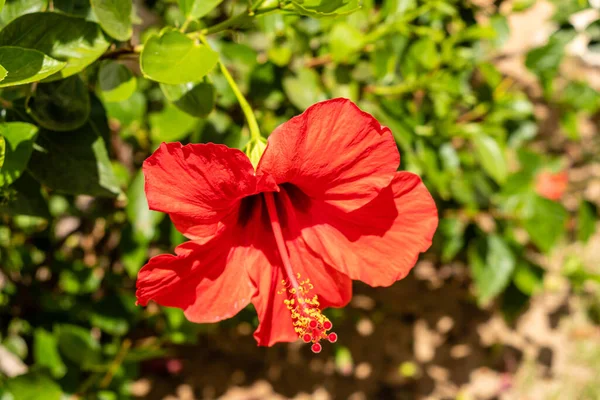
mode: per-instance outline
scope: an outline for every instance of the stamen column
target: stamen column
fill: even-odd
[[[313,343],[311,347],[313,352],[318,353],[322,350],[322,345],[318,342],[322,339],[327,339],[332,343],[337,341],[337,334],[327,332],[332,328],[332,324],[321,312],[319,306],[320,306],[317,295],[309,296],[309,293],[313,286],[308,279],[304,280],[299,283],[296,277],[300,278],[300,274],[295,274],[293,270],[289,255],[283,235],[278,215],[273,193],[267,191],[264,196],[271,226],[283,266],[283,271],[288,280],[291,287],[288,287],[285,281],[283,282],[285,286],[285,293],[290,295],[291,298],[286,298],[284,302],[290,311],[295,331],[305,343]]]

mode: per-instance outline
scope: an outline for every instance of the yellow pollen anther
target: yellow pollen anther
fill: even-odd
[[[323,315],[320,309],[320,305],[318,297],[315,293],[312,297],[308,296],[310,291],[314,288],[308,279],[299,282],[297,288],[290,288],[288,282],[283,282],[285,290],[277,292],[287,294],[287,298],[282,300],[291,314],[294,330],[303,341],[307,343],[312,342],[313,346],[322,339],[326,339],[331,340],[333,336],[337,341],[337,334],[327,332],[332,328],[332,324],[327,317]],[[299,281],[301,274],[297,274]],[[313,352],[317,347],[313,347]]]

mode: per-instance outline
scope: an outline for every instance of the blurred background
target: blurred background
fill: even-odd
[[[195,19],[186,12],[187,0],[137,0],[133,2],[131,39],[113,45],[78,75],[91,99],[90,120],[76,130],[62,125],[52,133],[53,112],[33,118],[48,131],[40,132],[17,181],[0,187],[0,399],[286,399],[600,399],[600,234],[596,226],[600,201],[600,2],[583,0],[363,0],[360,8],[351,0],[266,1],[272,11],[219,26],[255,3],[243,0],[208,0],[207,13]],[[317,355],[300,342],[259,349],[251,335],[258,322],[252,305],[230,320],[208,326],[188,323],[179,309],[135,306],[135,276],[151,255],[168,252],[185,240],[162,214],[148,211],[140,166],[161,141],[216,142],[243,149],[249,137],[240,105],[217,67],[203,81],[178,91],[143,77],[140,71],[138,46],[167,25],[192,33],[209,26],[207,38],[251,103],[264,135],[317,101],[335,97],[350,98],[392,130],[402,155],[402,168],[420,174],[439,206],[440,224],[432,245],[407,278],[388,288],[375,289],[355,282],[353,300],[346,308],[326,310],[340,339]],[[7,0],[0,14],[0,27],[35,11],[69,14],[92,21],[98,20],[88,0]],[[30,93],[19,86],[0,90],[0,118],[5,121],[28,121]],[[61,123],[79,118],[73,102]],[[39,106],[43,100],[42,83],[35,94]],[[65,86],[44,90],[57,97]]]

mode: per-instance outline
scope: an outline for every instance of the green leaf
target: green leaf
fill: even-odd
[[[417,0],[388,0],[383,3],[382,9],[382,13],[389,18],[401,15],[407,11],[416,8],[417,4]]]
[[[528,304],[529,306],[530,297],[521,291],[513,284],[509,284],[502,297],[501,310],[503,316],[507,322],[511,324],[515,322],[516,319],[526,311]]]
[[[175,228],[174,224],[171,224],[170,233],[170,242],[173,247],[175,247],[181,244],[186,241],[188,239]]]
[[[43,400],[60,400],[62,396],[62,392],[59,385],[46,376],[38,372],[31,372],[26,374],[17,376],[6,381],[6,388],[15,400],[40,400],[40,394],[43,393]]]
[[[226,42],[220,45],[220,53],[222,60],[228,66],[233,68],[234,74],[238,74],[237,79],[243,81],[249,78],[249,75],[253,70],[257,64],[257,54],[256,50],[249,46],[244,44]]]
[[[349,14],[359,9],[360,5],[358,0],[292,0],[292,4],[294,8],[299,14],[315,17],[319,17],[340,15]]]
[[[284,67],[288,65],[292,57],[292,51],[290,47],[286,46],[271,46],[268,51],[268,57],[271,62],[276,65],[280,67]]]
[[[139,270],[145,263],[148,259],[148,244],[145,240],[134,237],[132,229],[128,226],[123,230],[119,247],[123,266],[129,277],[134,278],[137,276]]]
[[[508,140],[508,145],[513,148],[517,148],[521,147],[528,141],[534,138],[538,133],[539,126],[535,122],[529,121],[523,121],[518,127],[512,131],[510,136]]]
[[[72,76],[68,78],[53,82],[39,84],[33,96],[28,99],[26,105],[28,114],[40,125],[45,128],[55,131],[68,131],[76,129],[80,127],[85,123],[89,116],[91,107],[89,94],[86,86],[82,80],[77,76]]]
[[[61,270],[58,284],[62,291],[71,294],[88,294],[97,291],[102,280],[102,277],[94,269],[86,267],[82,265],[76,264],[76,267],[72,269],[65,269]]]
[[[413,43],[409,49],[408,57],[414,57],[422,67],[428,70],[432,70],[438,67],[440,63],[440,57],[437,48],[436,43],[432,40],[428,38],[424,38],[418,40]]]
[[[114,0],[90,0],[94,12],[103,30],[112,37],[120,41],[125,41],[131,38],[133,30],[131,17],[132,13],[132,1]]]
[[[585,28],[585,32],[592,40],[596,39],[596,40],[600,39],[600,19],[596,19],[595,21],[591,23]]]
[[[100,93],[100,97],[107,102],[119,102],[127,100],[135,91],[137,87],[137,81],[132,72],[125,66],[114,61],[106,60],[101,63],[99,71],[98,78]]]
[[[354,362],[351,351],[347,347],[341,346],[337,346],[335,353],[335,362],[336,370],[341,374],[346,376],[351,375],[354,368]]]
[[[284,90],[290,102],[300,110],[304,110],[314,104],[327,98],[322,88],[319,75],[314,69],[304,68],[299,70],[297,75],[284,78],[283,83]]]
[[[25,172],[11,185],[0,189],[0,214],[15,216],[19,215],[24,216],[39,217],[48,219],[50,216],[47,203],[41,192],[41,186],[29,173]]]
[[[103,331],[115,336],[121,336],[127,333],[129,327],[128,320],[120,315],[111,315],[117,313],[117,310],[109,310],[105,309],[103,313],[96,312],[92,313],[90,317],[90,321],[94,327],[101,329]]]
[[[561,113],[559,121],[560,127],[566,138],[573,141],[579,141],[581,137],[580,132],[580,125],[581,113],[566,110]]]
[[[587,243],[596,230],[597,216],[596,210],[594,205],[587,201],[582,201],[579,208],[577,218],[577,239],[583,243]]]
[[[334,25],[329,35],[329,46],[333,60],[337,62],[346,61],[351,56],[360,50],[363,46],[363,39],[364,35],[355,27],[345,22],[341,22]]]
[[[561,273],[563,276],[567,277],[573,287],[577,290],[582,290],[586,282],[594,282],[600,284],[600,274],[588,270],[590,269],[579,256],[573,254],[566,257]]]
[[[427,142],[418,138],[416,148],[416,154],[424,172],[430,178],[431,182],[443,198],[448,197],[449,187],[449,181],[448,176],[440,169],[439,162],[439,158],[432,146],[426,144]]]
[[[201,18],[207,14],[224,1],[222,0],[179,0],[179,3],[181,11],[187,18],[193,19],[197,19]]]
[[[5,0],[0,0],[0,12],[1,12],[5,4]]]
[[[470,246],[468,254],[469,262],[473,277],[477,290],[477,298],[480,305],[486,304],[504,290],[507,286],[515,266],[515,259],[513,253],[500,236],[492,235],[487,237],[485,244],[485,256],[483,257],[481,253],[482,249],[474,245]]]
[[[0,13],[0,27],[5,25],[20,16],[26,14],[42,11],[47,7],[47,0],[8,0],[4,2],[4,6]]]
[[[149,121],[151,128],[150,136],[153,143],[170,142],[182,140],[190,134],[197,126],[198,120],[170,104],[167,104],[165,108],[159,112],[149,114]]]
[[[568,34],[562,35],[553,35],[544,46],[532,49],[526,55],[525,64],[528,69],[544,80],[554,77],[558,72],[559,66],[564,56],[566,43],[573,38]]]
[[[4,163],[0,172],[0,187],[10,185],[19,177],[26,167],[31,156],[36,135],[38,134],[38,128],[32,124],[21,122],[11,122],[7,123],[0,123],[0,136],[4,137],[5,141],[5,146]]]
[[[141,123],[146,115],[146,104],[147,100],[145,96],[137,90],[133,95],[124,101],[112,103],[110,102],[105,103],[108,115],[111,121],[116,121],[122,126],[126,127],[131,125],[136,122]]]
[[[36,365],[48,368],[48,369],[53,377],[59,379],[65,375],[66,371],[66,367],[58,351],[58,342],[56,337],[51,333],[41,328],[35,329],[33,352]]]
[[[444,262],[449,262],[454,259],[458,253],[464,246],[464,232],[466,228],[466,224],[458,218],[442,218],[440,222],[438,230],[444,239],[442,246],[442,250],[441,257]]]
[[[517,0],[513,2],[512,7],[512,11],[515,12],[521,12],[526,10],[533,6],[536,2],[536,0]]]
[[[127,191],[128,203],[125,210],[128,218],[131,223],[136,241],[146,243],[153,239],[156,233],[156,228],[158,224],[162,219],[164,214],[150,210],[148,204],[144,188],[144,176],[141,169],[131,183]]]
[[[79,72],[96,60],[105,52],[110,44],[98,24],[80,18],[58,13],[45,12],[28,14],[22,16],[13,21],[0,32],[0,46],[15,46],[37,50],[57,60],[67,62],[66,66],[54,75],[47,79],[54,80],[70,76]]]
[[[94,305],[93,310],[90,317],[90,321],[92,325],[112,335],[119,336],[126,334],[132,321],[132,316],[130,310],[132,305],[135,311],[135,299],[132,294],[128,295],[111,294],[110,296],[106,296],[100,301]]]
[[[246,144],[247,140],[242,138],[241,127],[234,124],[230,116],[217,110],[208,117],[206,121],[202,120],[200,121],[201,131],[201,138],[203,142],[210,142],[227,145],[229,147],[234,148],[243,149]]]
[[[6,69],[0,65],[0,82],[5,79],[8,73]]]
[[[28,168],[34,177],[43,184],[56,190],[71,194],[86,194],[94,196],[104,196],[113,197],[120,193],[120,189],[109,159],[105,139],[109,131],[103,107],[97,99],[92,98],[92,111],[88,122],[77,130],[59,133],[47,131],[41,132],[36,143],[36,148],[32,155]]]
[[[141,70],[146,77],[159,82],[171,84],[181,84],[189,82],[198,82],[212,69],[216,66],[219,58],[218,53],[203,45],[196,43],[190,38],[176,30],[167,30],[161,34],[151,36],[145,44],[140,59]]]
[[[546,162],[546,161],[539,153],[535,152],[530,149],[526,149],[522,148],[517,151],[518,160],[522,170],[532,177],[538,170],[543,168]]]
[[[490,23],[496,34],[496,36],[493,42],[496,48],[501,48],[506,42],[510,36],[510,27],[508,23],[506,16],[500,14],[496,14],[490,18]]]
[[[544,270],[541,268],[531,264],[526,261],[522,260],[518,264],[513,277],[513,281],[516,287],[523,293],[529,296],[533,295],[543,287],[543,282]]]
[[[471,139],[474,146],[475,153],[478,158],[481,165],[487,174],[495,180],[499,184],[503,184],[506,180],[508,173],[508,168],[504,152],[499,143],[493,138],[486,135],[478,134]]]
[[[213,110],[215,106],[216,94],[214,86],[207,82],[202,82],[198,84],[188,83],[177,85],[160,84],[161,89],[166,98],[174,104],[181,110],[193,116],[203,118],[209,115]]]
[[[535,195],[531,200],[529,208],[531,215],[523,221],[524,227],[528,233],[533,243],[539,247],[544,252],[549,252],[560,238],[565,232],[568,213],[561,204],[542,197]]]
[[[23,360],[27,357],[28,353],[28,346],[23,337],[18,334],[14,333],[9,333],[2,341],[3,349],[7,350],[11,353],[15,355],[20,359]]]
[[[93,11],[89,0],[53,0],[54,11],[60,11],[67,14],[74,16],[82,17],[88,20],[93,21],[98,21]]]
[[[65,67],[66,63],[54,59],[36,50],[22,48],[18,47],[6,46],[0,48],[0,64],[3,71],[4,69],[4,77],[0,83],[0,87],[14,86],[41,80],[56,73]]]
[[[593,114],[600,108],[600,92],[589,86],[589,83],[582,81],[572,81],[567,83],[562,92],[559,101],[563,108],[571,108],[577,111],[584,111]]]
[[[85,369],[89,368],[100,363],[102,359],[100,343],[91,335],[89,330],[79,326],[64,324],[55,327],[55,334],[58,340],[58,346],[61,354],[70,361]]]

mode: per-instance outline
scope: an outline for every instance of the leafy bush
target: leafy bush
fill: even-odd
[[[576,213],[558,201],[566,184],[565,161],[560,152],[545,154],[535,144],[541,138],[532,100],[496,68],[491,58],[509,34],[506,18],[494,7],[483,10],[466,0],[364,0],[360,6],[356,0],[260,0],[246,1],[162,0],[137,2],[98,0],[0,0],[0,27],[0,266],[0,335],[2,346],[31,369],[15,378],[0,374],[0,392],[24,400],[43,390],[47,399],[59,399],[62,392],[105,399],[128,397],[130,382],[139,375],[140,361],[168,356],[168,344],[196,343],[198,336],[221,328],[188,323],[178,309],[136,308],[134,290],[137,271],[157,249],[168,251],[184,240],[164,215],[147,210],[140,164],[162,141],[213,142],[244,149],[250,137],[238,99],[228,80],[229,72],[254,110],[264,135],[317,101],[335,97],[349,97],[391,129],[402,153],[402,168],[420,174],[438,203],[441,220],[430,257],[442,263],[461,261],[470,265],[476,302],[482,307],[497,299],[508,316],[514,316],[540,287],[544,270],[537,264],[538,254],[549,254],[561,241],[587,241],[595,229],[596,207],[583,199]],[[543,101],[558,109],[565,140],[580,141],[577,117],[598,115],[600,95],[583,81],[558,82],[565,46],[576,34],[566,18],[581,8],[571,7],[557,12],[559,28],[545,45],[527,53],[526,64],[543,85]],[[598,46],[598,20],[588,27],[591,50]],[[243,312],[235,318],[255,323],[252,312]],[[516,2],[516,12],[534,2]]]

